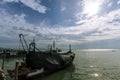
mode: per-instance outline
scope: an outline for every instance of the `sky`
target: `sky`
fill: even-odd
[[[28,43],[32,41],[33,38],[35,38],[37,46],[40,47],[44,46],[48,44],[52,44],[53,40],[54,42],[55,40],[57,45],[63,47],[67,47],[69,43],[70,44],[75,48],[120,48],[120,0],[0,0],[0,47],[4,47],[17,48],[19,44],[19,34],[22,33],[24,34],[26,39]]]

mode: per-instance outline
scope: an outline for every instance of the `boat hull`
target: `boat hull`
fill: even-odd
[[[34,53],[28,53],[30,54],[26,55],[26,60],[25,64],[27,65],[22,64],[19,66],[18,71],[18,79],[21,80],[31,80],[36,78],[40,78],[41,77],[52,73],[60,70],[64,69],[72,64],[73,60],[74,60],[75,54],[71,52],[67,52],[67,53],[60,54],[54,53],[56,54],[51,53],[53,54],[47,53],[38,53],[32,54]]]

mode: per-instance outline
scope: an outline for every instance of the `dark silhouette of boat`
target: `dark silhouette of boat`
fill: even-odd
[[[49,74],[54,72],[65,68],[72,64],[72,63],[74,59],[75,55],[71,50],[71,45],[69,45],[69,50],[67,52],[63,53],[59,53],[57,49],[55,49],[55,42],[53,42],[53,46],[52,48],[51,46],[49,51],[35,51],[39,49],[36,48],[35,40],[32,40],[34,41],[30,43],[28,49],[28,53],[26,55],[26,60],[25,58],[24,62],[16,62],[16,68],[13,70],[8,70],[9,74],[11,74],[11,76],[15,76],[16,79],[21,80],[28,80],[39,77],[45,75]],[[23,46],[23,42],[21,40],[21,42]],[[20,36],[23,36],[21,33]],[[25,43],[26,45],[26,41],[24,41]]]

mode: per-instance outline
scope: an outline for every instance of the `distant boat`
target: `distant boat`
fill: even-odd
[[[13,70],[8,70],[8,72],[9,72],[11,76],[15,76],[19,79],[17,80],[27,80],[39,77],[45,75],[49,74],[54,72],[65,68],[72,64],[72,63],[74,59],[75,55],[71,50],[71,45],[69,45],[69,49],[70,47],[69,51],[68,51],[65,53],[58,53],[57,50],[50,48],[50,51],[35,51],[36,47],[34,46],[36,45],[34,40],[30,45],[29,43],[29,51],[26,55],[26,59],[25,62],[19,62],[16,64],[16,68]],[[55,48],[55,44],[54,42],[54,46]]]

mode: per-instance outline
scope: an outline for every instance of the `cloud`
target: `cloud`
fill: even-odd
[[[77,26],[75,26],[74,31],[76,31],[75,33],[79,34],[80,38],[79,36],[79,40],[80,40],[84,43],[88,42],[92,42],[94,43],[95,41],[110,40],[119,39],[120,37],[120,16],[119,12],[120,14],[120,9],[117,9],[113,10],[108,13],[100,15],[95,15],[92,17],[84,17],[87,15],[83,15],[82,12],[77,12],[79,13],[75,14],[75,16],[77,20],[76,22]],[[105,4],[112,3],[108,0],[105,2],[107,3],[103,3]],[[74,33],[73,31],[72,33]],[[78,38],[77,39],[78,41]]]
[[[19,2],[19,0],[1,0],[4,2]]]
[[[120,26],[119,28],[120,24],[120,21],[119,23],[120,18],[120,14],[118,13],[120,13],[120,9],[112,11],[110,13],[106,14],[103,16],[97,16],[90,18],[92,19],[86,20],[87,21],[83,24],[79,26],[83,26],[87,28],[84,30],[86,34],[89,34],[86,36],[84,36],[85,41],[92,41],[101,40],[110,39],[119,38],[120,37],[119,32],[120,34]],[[91,31],[91,34],[87,32]]]
[[[120,4],[120,0],[118,0],[117,4]]]
[[[75,17],[79,20],[84,20],[84,19],[93,17],[97,15],[103,14],[103,12],[101,12],[105,9],[108,10],[108,8],[112,6],[113,2],[114,1],[108,0],[81,0],[83,1],[79,1],[77,4],[76,2],[76,5],[79,3],[79,5],[80,9],[82,6],[82,10],[81,11],[79,10],[75,15]],[[107,9],[106,7],[107,5]],[[104,7],[105,7],[105,8],[104,9]],[[78,7],[77,7],[77,8],[78,8]]]
[[[41,2],[37,1],[39,0],[27,0],[29,1],[24,0],[20,0],[22,3],[31,8],[34,10],[38,11],[40,13],[45,13],[47,9],[45,6],[40,5]]]
[[[76,38],[76,34],[79,34],[80,31],[77,31],[77,26],[76,28],[74,27],[70,27],[66,28],[62,26],[59,26],[52,28],[51,25],[45,23],[44,21],[40,23],[40,25],[31,24],[27,22],[25,18],[27,16],[24,14],[17,15],[19,14],[12,15],[8,13],[3,9],[0,9],[1,13],[0,11],[0,37],[3,38],[1,41],[0,39],[1,43],[0,44],[3,44],[7,46],[7,45],[11,45],[16,44],[14,46],[16,45],[19,39],[17,35],[21,33],[29,35],[29,40],[32,40],[33,37],[36,37],[37,40],[36,41],[37,43],[41,43],[46,42],[46,44],[51,42],[52,41],[56,40],[57,41],[60,43],[61,43],[61,45],[66,43],[67,44],[73,43],[76,44],[76,41],[79,42],[79,40],[75,40]],[[8,39],[8,43],[5,43],[4,39]],[[11,43],[12,40],[15,43]]]
[[[107,7],[111,7],[113,3],[111,0],[105,0],[104,3],[104,5],[107,5]]]
[[[83,0],[82,3],[82,5],[83,9],[82,14],[86,14],[88,18],[89,17],[92,16],[97,13],[99,12],[100,8],[100,7],[103,3],[105,0]]]
[[[65,11],[66,9],[65,3],[63,2],[62,1],[61,7],[61,11]]]
[[[76,25],[72,26],[52,25],[48,24],[44,21],[42,22],[38,25],[33,24],[29,23],[26,20],[26,16],[28,16],[23,13],[24,14],[20,14],[12,15],[5,11],[5,9],[0,8],[0,31],[0,37],[3,38],[5,38],[1,40],[8,39],[9,41],[9,38],[11,43],[12,39],[14,41],[17,43],[17,38],[19,33],[21,33],[28,34],[31,40],[34,37],[38,38],[37,39],[36,41],[40,43],[45,42],[43,43],[48,43],[54,40],[58,41],[59,43],[64,45],[69,43],[78,44],[88,42],[100,41],[102,40],[115,39],[120,37],[120,13],[120,9],[115,10],[110,12],[103,15],[97,15],[90,18],[84,16],[83,14],[79,13],[78,14],[76,17],[78,17],[76,23]],[[14,1],[16,0],[5,0],[8,2]],[[33,4],[28,2],[26,4],[28,7],[28,4]],[[24,3],[25,5],[25,3],[24,0],[20,0]],[[3,40],[4,44],[7,44],[4,42]],[[7,45],[9,45],[8,42]],[[17,3],[17,0],[16,1]]]
[[[16,3],[21,2],[22,3],[26,6],[34,10],[39,12],[40,13],[46,13],[47,7],[46,7],[42,5],[41,6],[41,1],[39,0],[26,0],[28,1],[24,0],[3,0],[3,2],[18,2]]]
[[[1,41],[1,43],[3,43],[6,45],[12,44],[11,43],[12,39],[14,43],[15,42],[14,44],[18,44],[16,43],[18,40],[18,34],[22,33],[25,34],[29,35],[29,37],[30,41],[33,37],[37,37],[37,41],[41,40],[41,41],[45,42],[43,41],[48,41],[59,40],[60,36],[62,35],[64,35],[64,31],[64,28],[60,28],[60,29],[61,30],[63,30],[63,31],[60,31],[59,32],[59,28],[55,28],[51,28],[51,26],[46,24],[44,21],[40,23],[40,25],[31,24],[27,22],[25,18],[27,16],[24,14],[17,15],[19,14],[12,15],[8,13],[3,9],[0,9],[1,12],[0,13],[0,37],[3,38]],[[8,39],[9,42],[7,43],[4,43],[5,42],[2,40],[7,39]],[[44,28],[43,26],[44,24]],[[63,32],[63,34],[61,33]]]
[[[28,23],[27,22],[25,19],[26,14],[17,15],[13,15],[13,16],[9,14],[5,13],[5,12],[0,14],[1,15],[0,18],[1,29],[3,29],[1,33],[5,35],[5,34],[9,32],[12,35],[15,35],[21,33],[23,33],[31,35],[31,37],[34,36],[40,37],[40,39],[46,40],[44,39],[55,40],[70,40],[72,42],[78,42],[82,40],[83,42],[88,41],[92,41],[108,39],[112,39],[120,37],[119,33],[120,31],[120,23],[113,20],[120,19],[120,13],[119,15],[120,10],[116,10],[111,12],[110,13],[103,16],[96,16],[92,18],[85,21],[86,22],[80,25],[68,27],[61,26],[52,28],[49,24],[47,24],[44,22],[39,25],[36,25]],[[13,34],[10,32],[8,31],[10,31],[17,34]],[[44,27],[41,26],[45,25],[44,26]],[[10,34],[9,35],[7,34],[8,37]]]
[[[63,5],[61,8],[61,11],[65,11],[66,9],[65,5],[64,7]]]
[[[17,15],[18,14],[14,15],[11,15],[9,14],[5,11],[0,9],[1,10],[0,15],[0,23],[1,33],[0,31],[1,34],[0,35],[3,36],[4,36],[15,39],[15,37],[10,37],[13,36],[14,36],[18,34],[23,32],[24,33],[28,33],[28,32],[32,35],[34,31],[34,27],[33,26],[35,25],[26,22],[25,17],[27,16],[25,14]]]
[[[112,2],[111,1],[108,5],[108,7],[111,7],[112,6]]]

